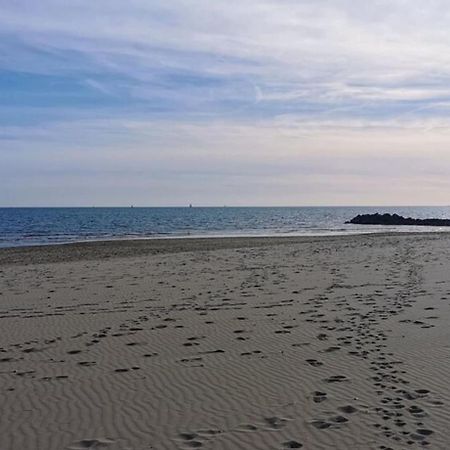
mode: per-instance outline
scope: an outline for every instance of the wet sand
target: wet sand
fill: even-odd
[[[106,242],[0,250],[0,449],[8,449],[225,449],[361,449],[450,448],[450,379],[450,234],[406,234],[308,238],[244,238]]]

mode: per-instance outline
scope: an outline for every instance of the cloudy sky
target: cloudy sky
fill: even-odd
[[[450,8],[447,0],[373,0],[369,2],[342,0],[73,0],[0,0],[0,205],[155,205],[393,205],[450,204]]]

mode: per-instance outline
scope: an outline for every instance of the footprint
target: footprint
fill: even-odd
[[[293,449],[302,448],[303,446],[302,444],[296,441],[292,440],[285,442],[281,445],[283,445],[283,448],[288,448]]]
[[[426,389],[417,389],[416,392],[417,393],[420,395],[427,395],[430,391]]]
[[[264,421],[272,428],[276,429],[280,429],[284,427],[286,425],[287,421],[286,419],[273,416],[275,417],[272,417],[264,418]]]
[[[427,415],[425,411],[421,408],[415,405],[413,405],[407,409],[413,416],[420,418],[420,417],[424,417]]]
[[[179,434],[180,438],[185,441],[185,445],[192,448],[198,448],[203,446],[202,442],[198,441],[200,440],[195,440],[200,436],[196,433],[190,432],[184,432]]]
[[[349,379],[345,376],[341,375],[334,375],[324,380],[325,382],[330,383],[341,382],[346,381]]]
[[[325,401],[327,398],[327,394],[323,392],[319,391],[315,391],[313,394],[313,400],[315,403],[319,403]]]
[[[428,436],[434,433],[432,432],[434,431],[427,429],[417,429],[416,432],[421,435],[424,436]]]
[[[323,365],[323,363],[317,360],[313,359],[308,359],[305,361],[309,364],[314,367],[318,367]]]
[[[358,409],[351,405],[345,405],[347,406],[338,407],[338,410],[345,413],[351,414],[356,412],[357,410]]]
[[[338,346],[331,346],[323,350],[323,352],[328,353],[340,350],[342,348]]]
[[[73,450],[81,450],[90,449],[94,450],[104,448],[114,443],[114,441],[109,439],[99,438],[95,439],[84,439],[76,442],[69,446],[68,449]]]
[[[82,362],[78,362],[78,365],[86,367],[90,367],[96,365],[96,362],[94,361],[80,361]]]
[[[181,433],[179,434],[180,438],[184,440],[189,441],[193,440],[198,437],[198,434],[196,433],[192,433],[184,432],[186,433]]]
[[[346,417],[339,415],[332,418],[331,419],[333,422],[338,423],[343,423],[348,422],[348,419]]]
[[[314,427],[321,430],[329,428],[331,425],[331,424],[323,420],[315,420],[310,423],[314,426]]]
[[[252,424],[244,424],[239,427],[239,430],[244,431],[257,431],[258,429],[258,427]]]
[[[223,431],[222,430],[214,429],[208,429],[204,430],[199,430],[199,433],[203,435],[210,436],[214,436],[223,433]]]

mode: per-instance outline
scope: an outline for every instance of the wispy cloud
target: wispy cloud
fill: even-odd
[[[132,1],[125,6],[118,1],[76,2],[63,5],[59,2],[45,0],[41,2],[11,2],[2,8],[0,28],[8,39],[8,47],[3,49],[2,67],[10,69],[65,75],[78,72],[93,75],[88,79],[109,92],[111,88],[101,79],[107,75],[125,77],[128,90],[122,92],[135,99],[144,91],[151,97],[157,92],[171,100],[171,92],[182,93],[186,98],[192,88],[194,95],[207,95],[219,102],[244,96],[250,102],[255,95],[252,86],[258,86],[257,99],[269,102],[296,102],[307,100],[317,104],[368,100],[376,103],[386,101],[436,101],[448,96],[448,82],[450,75],[450,55],[447,50],[450,43],[449,16],[442,2],[430,1],[425,9],[420,1],[379,1],[370,6],[347,1],[281,1],[265,0],[241,2],[191,2],[179,0],[168,2]]]
[[[266,199],[269,186],[279,195],[281,185],[284,193],[276,203],[300,203],[320,199],[327,204],[324,188],[302,187],[303,194],[293,198],[290,190],[297,185],[295,172],[304,180],[325,177],[341,184],[341,201],[346,201],[345,173],[353,187],[354,202],[374,201],[361,179],[377,169],[377,176],[394,178],[396,170],[403,185],[419,179],[440,189],[450,139],[448,129],[450,114],[450,12],[444,0],[379,0],[375,2],[308,0],[187,1],[106,0],[65,2],[46,0],[37,2],[6,0],[0,14],[0,139],[3,174],[6,178],[13,170],[24,177],[46,171],[49,180],[72,169],[75,179],[83,172],[94,187],[94,173],[122,173],[122,190],[127,175],[147,170],[155,181],[162,172],[173,184],[171,197],[160,197],[170,203],[187,188],[181,177],[188,177],[193,190],[200,189],[197,180],[215,173],[222,181],[223,190],[203,198],[220,203],[230,179],[233,186],[246,186],[245,173],[249,184],[248,203],[261,202],[258,192],[263,192]],[[9,188],[8,198],[0,196],[0,202],[27,201],[24,192]],[[267,188],[255,189],[255,178]]]

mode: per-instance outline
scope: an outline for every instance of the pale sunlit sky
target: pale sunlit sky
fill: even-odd
[[[450,5],[448,1],[390,0],[355,1],[343,0],[97,0],[47,1],[0,0],[0,206],[181,205],[414,205],[450,204]]]

